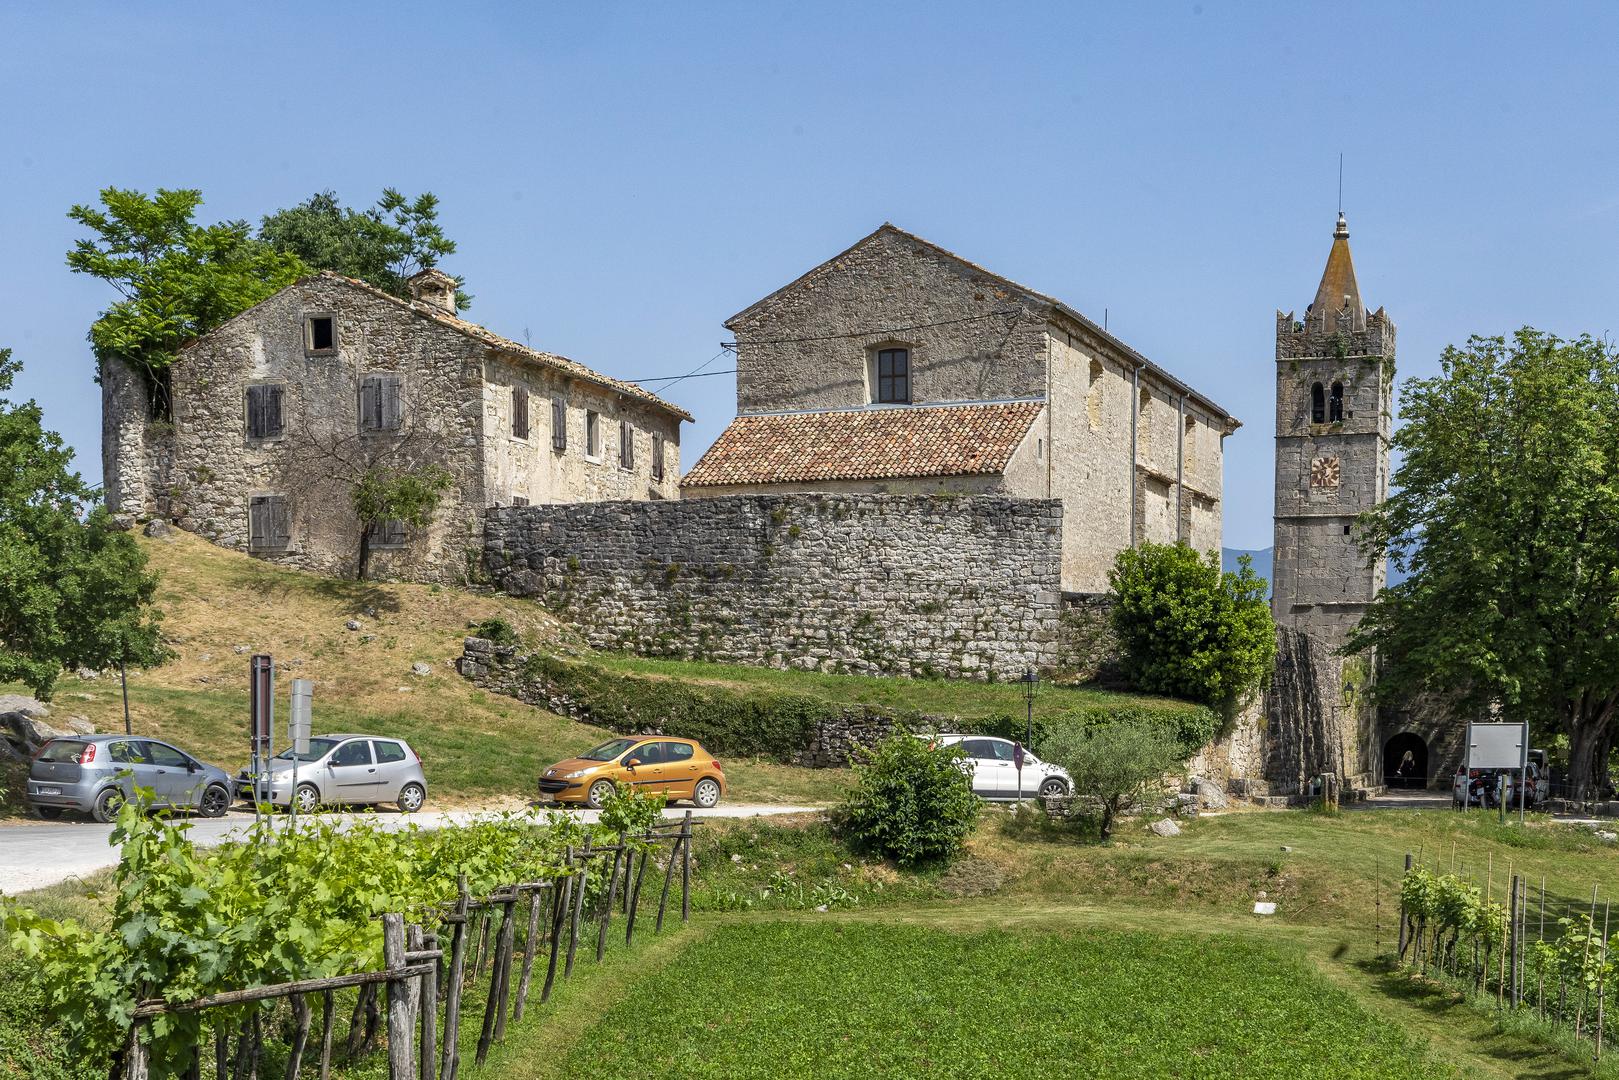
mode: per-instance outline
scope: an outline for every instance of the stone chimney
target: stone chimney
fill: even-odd
[[[413,300],[437,307],[453,315],[457,312],[455,279],[435,268],[429,268],[419,272],[408,279],[407,284]]]

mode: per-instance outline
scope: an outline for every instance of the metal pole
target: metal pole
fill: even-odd
[[[120,679],[122,694],[125,729],[126,736],[132,735],[132,731],[127,684],[126,664],[124,658],[120,655],[119,664]]]

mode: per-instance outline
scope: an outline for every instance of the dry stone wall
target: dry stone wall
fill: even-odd
[[[1028,668],[1052,667],[1057,656],[1062,518],[1060,501],[983,496],[835,495],[737,495],[689,502],[619,502],[492,509],[485,514],[484,567],[491,580],[506,593],[534,598],[582,629],[593,647],[659,655],[837,672],[1012,679]]]

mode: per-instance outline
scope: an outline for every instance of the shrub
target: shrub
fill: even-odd
[[[1245,555],[1238,573],[1221,572],[1217,553],[1200,554],[1184,543],[1169,545],[1147,543],[1120,551],[1109,577],[1114,600],[1113,625],[1125,652],[1125,666],[1132,684],[1143,691],[1174,695],[1230,711],[1265,682],[1273,668],[1276,650],[1274,626],[1265,597],[1266,583],[1254,574]]]
[[[899,733],[861,754],[855,765],[855,788],[836,816],[852,842],[903,863],[948,861],[960,852],[976,822],[982,803],[972,792],[970,776],[960,766],[961,746],[937,747],[908,734]]]
[[[518,634],[509,622],[499,617],[494,617],[469,625],[473,636],[487,639],[498,645],[514,645],[518,643]]]
[[[1158,727],[1171,735],[1180,747],[1182,761],[1190,757],[1218,736],[1220,727],[1220,717],[1206,706],[1189,703],[1166,703],[1162,705],[1086,705],[1064,710],[1054,715],[1038,716],[1034,719],[1031,749],[1042,757],[1048,757],[1044,745],[1054,730],[1088,730],[1113,724]],[[1022,742],[1027,732],[1027,717],[1008,714],[998,714],[976,722],[970,721],[958,726],[963,730]]]
[[[1117,814],[1162,792],[1164,777],[1184,760],[1180,744],[1171,732],[1157,724],[1115,723],[1089,728],[1074,726],[1054,730],[1042,747],[1042,757],[1065,768],[1073,779],[1073,814],[1096,819],[1101,840],[1109,839]]]

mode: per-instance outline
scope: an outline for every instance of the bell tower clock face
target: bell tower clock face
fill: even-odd
[[[1339,457],[1335,455],[1316,456],[1311,463],[1310,484],[1312,490],[1320,491],[1338,489],[1341,477],[1341,466]]]

